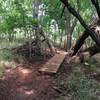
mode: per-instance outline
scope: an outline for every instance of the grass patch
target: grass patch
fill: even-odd
[[[100,84],[96,81],[93,79],[89,78],[89,76],[85,75],[84,70],[86,68],[87,68],[83,63],[82,65],[74,66],[73,67],[72,71],[71,73],[67,75],[66,73],[61,75],[59,78],[59,76],[56,78],[59,88],[63,91],[62,95],[58,98],[56,99],[59,100],[100,100],[100,96],[98,95],[97,94],[97,93],[100,94]],[[91,69],[90,66],[89,68]],[[84,69],[83,68],[84,66]],[[60,78],[61,77],[63,78]]]
[[[83,64],[86,66],[91,70],[95,70],[96,68],[97,61],[96,60],[92,58],[93,59],[91,59]]]
[[[6,50],[2,50],[1,52],[0,50],[0,62],[1,60],[8,61],[12,61],[14,58],[15,57],[14,54],[13,55],[10,51]]]
[[[72,97],[73,99],[71,100],[99,100],[97,96],[96,95],[96,91],[98,91],[98,89],[97,85],[94,81],[83,76],[80,77],[72,76],[68,83],[68,89],[73,92],[73,96]]]
[[[4,71],[5,73],[6,68],[14,68],[15,66],[15,62],[14,64],[13,60],[16,56],[9,51],[7,50],[1,50],[0,53],[0,76],[4,75],[3,74]]]

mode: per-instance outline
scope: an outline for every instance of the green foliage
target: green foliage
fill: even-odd
[[[100,92],[100,84],[96,81],[94,80],[96,79],[89,78],[89,74],[88,76],[87,73],[83,72],[88,69],[87,68],[82,64],[80,65],[72,65],[72,71],[71,71],[68,73],[67,74],[64,68],[64,73],[61,68],[61,72],[59,71],[57,76],[54,78],[58,81],[55,81],[58,83],[58,87],[63,91],[62,95],[58,98],[56,99],[59,100],[67,100],[65,99],[70,100],[99,100],[99,96],[100,95],[96,94]],[[91,71],[89,69],[88,75]],[[68,65],[67,66],[68,68]]]
[[[21,34],[22,31],[23,33],[23,35],[26,39],[32,32],[33,25],[34,26],[39,25],[46,31],[47,35],[49,35],[50,36],[53,41],[54,39],[53,37],[57,38],[57,40],[60,40],[62,37],[64,40],[67,33],[69,30],[70,25],[74,23],[73,22],[74,17],[65,9],[64,13],[61,19],[61,16],[63,8],[63,6],[60,0],[0,0],[0,36],[5,35],[3,36],[9,35],[8,38],[12,35],[15,36],[19,34],[19,29]],[[78,6],[76,0],[70,0],[71,5],[77,10],[79,5],[79,12],[80,14],[87,23],[89,23],[94,14],[95,16],[95,11],[93,6],[90,0],[79,0],[79,4]],[[77,39],[80,34],[78,34],[84,30],[84,29],[80,24],[79,22],[78,22],[73,33],[73,37]],[[39,11],[37,11],[38,16],[35,20],[33,16],[35,16],[34,9],[33,5],[37,6],[36,5],[35,3],[36,1],[39,6]],[[56,23],[55,25],[53,22],[53,21]],[[56,29],[53,28],[56,26]],[[18,31],[15,31],[16,30]]]
[[[23,6],[24,0],[21,1],[17,0],[12,0],[8,1],[10,0],[4,0],[6,1],[2,1],[0,2],[1,6],[1,9],[0,10],[3,12],[0,12],[1,21],[0,22],[0,29],[1,33],[5,34],[3,33],[10,33],[8,34],[14,33],[14,29],[24,27],[28,26],[26,25],[30,23],[31,25],[32,23],[32,16],[31,18],[26,14],[29,7],[26,9],[28,5],[24,6],[26,5]]]
[[[4,72],[5,72],[6,68],[15,68],[16,66],[16,64],[13,60],[17,57],[9,51],[7,50],[2,50],[4,51],[0,51],[0,76],[1,78]]]
[[[5,60],[5,61],[9,61],[13,60],[14,56],[15,57],[11,52],[7,50],[2,50],[4,51],[0,51],[0,61]]]
[[[74,98],[76,100],[75,98],[77,98],[77,100],[94,100],[98,100],[98,99],[95,94],[95,92],[97,88],[97,87],[94,81],[91,80],[86,78],[87,77],[81,76],[83,77],[78,77],[75,76],[71,77],[71,78],[68,84],[69,89],[74,92]]]

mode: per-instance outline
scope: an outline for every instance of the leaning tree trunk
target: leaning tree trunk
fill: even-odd
[[[81,37],[79,37],[79,38],[76,43],[76,44],[73,49],[74,49],[73,55],[75,55],[81,47],[83,44],[85,40],[88,36],[92,36],[90,37],[95,41],[96,45],[95,43],[96,46],[91,47],[94,49],[87,49],[91,51],[90,53],[92,56],[91,52],[95,52],[92,54],[98,53],[94,51],[96,51],[100,52],[100,33],[99,35],[97,31],[95,31],[96,26],[95,28],[94,25],[90,25],[88,26],[78,12],[72,7],[68,1],[69,0],[60,0],[68,9],[70,13],[71,13],[78,19],[81,24],[85,29],[85,30]],[[99,26],[100,29],[100,7],[98,1],[99,0],[91,0],[93,5],[94,5],[98,14],[98,18],[99,17],[96,23],[97,25],[96,24],[97,28]]]
[[[89,34],[91,37],[100,48],[100,35],[98,38],[98,36],[93,29],[92,31],[91,28],[88,26],[80,15],[81,14],[77,13],[77,11],[72,7],[68,1],[69,0],[60,0],[67,8],[69,11],[71,13],[78,19],[81,24],[85,29],[87,34]],[[100,9],[99,6],[98,9]],[[94,1],[95,0],[93,0],[93,1]],[[97,1],[98,1],[99,0],[97,0]],[[99,13],[100,13],[100,12],[99,11]]]

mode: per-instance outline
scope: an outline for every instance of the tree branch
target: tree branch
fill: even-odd
[[[65,10],[65,6],[64,5],[61,15],[61,19]]]
[[[99,19],[100,17],[100,8],[98,0],[91,0],[92,4],[95,6]]]
[[[69,4],[68,0],[60,0],[67,8],[69,11],[71,13],[78,19],[81,24],[85,29],[87,32],[96,43],[100,48],[100,37],[98,37],[98,36],[94,31],[90,29],[83,19],[80,15],[81,14],[78,14],[74,8]]]

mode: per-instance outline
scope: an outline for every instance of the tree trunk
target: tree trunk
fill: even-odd
[[[70,32],[68,32],[67,37],[67,46],[66,51],[70,50],[71,46],[72,38],[72,36]]]
[[[59,30],[60,36],[60,48],[62,48],[62,44],[63,36],[63,30]]]
[[[64,43],[64,48],[67,52],[67,48],[69,47],[70,43],[69,44],[70,40],[70,36],[68,35],[70,35],[69,31],[71,26],[71,15],[67,9],[65,8],[64,14],[65,18],[65,33],[66,37]]]
[[[67,46],[66,51],[70,50],[71,46],[72,42],[71,44],[72,40],[72,34],[77,23],[77,20],[75,19],[72,26],[71,26],[67,35]]]
[[[44,33],[41,29],[40,32],[40,33],[44,38],[47,44],[50,49],[51,54],[54,55],[55,53],[55,48],[51,41],[50,40]]]

